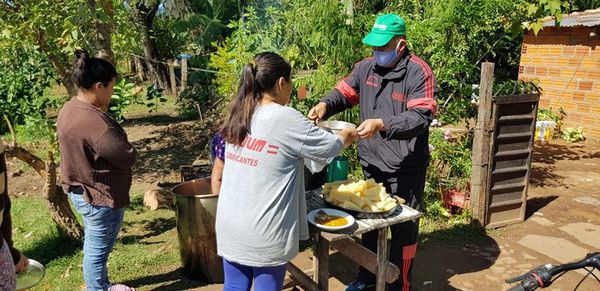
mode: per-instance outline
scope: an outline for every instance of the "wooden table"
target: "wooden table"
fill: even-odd
[[[388,260],[389,254],[387,246],[388,226],[415,219],[421,216],[420,212],[405,205],[401,205],[395,211],[383,215],[379,214],[370,214],[360,213],[355,216],[356,222],[354,226],[338,232],[325,232],[311,226],[311,231],[314,237],[312,278],[290,262],[287,267],[293,280],[307,290],[320,290],[327,291],[329,275],[328,265],[329,257],[329,248],[332,247],[351,259],[361,266],[375,274],[377,279],[376,286],[376,291],[384,291],[386,283],[393,283],[400,275],[399,268]],[[377,255],[350,238],[373,230],[378,230],[378,236]],[[320,194],[320,189],[306,191],[307,208],[309,212],[315,209],[331,207],[323,199]]]

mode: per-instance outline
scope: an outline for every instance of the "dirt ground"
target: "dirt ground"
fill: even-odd
[[[550,263],[563,263],[579,259],[589,252],[600,251],[600,146],[579,144],[573,145],[554,140],[551,144],[537,144],[535,150],[529,187],[526,222],[490,231],[483,237],[448,238],[444,233],[434,233],[421,237],[413,274],[413,290],[506,290],[509,285],[504,283],[504,279],[520,274],[535,266]],[[155,116],[148,119],[138,119],[127,124],[126,129],[131,139],[140,152],[140,161],[135,170],[133,191],[141,192],[159,182],[179,182],[179,166],[201,161],[206,158],[209,128],[198,122],[179,122],[168,116]],[[350,260],[332,250],[330,281],[330,290],[344,290],[344,286],[353,280],[357,266]],[[11,175],[10,194],[25,195],[44,186],[32,170],[19,171],[13,164]],[[582,273],[570,272],[553,284],[548,290],[573,290],[583,277]],[[307,269],[311,267],[311,254],[309,250],[303,252],[294,260],[297,265]],[[577,290],[600,290],[600,283],[589,277]],[[221,290],[223,285],[207,285],[195,290]],[[600,277],[600,271],[595,271],[596,276]]]

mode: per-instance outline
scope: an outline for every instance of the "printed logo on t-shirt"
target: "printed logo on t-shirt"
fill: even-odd
[[[279,147],[274,145],[269,145],[268,148],[267,152],[268,154],[272,154],[276,155],[278,152]]]
[[[246,149],[254,152],[263,153],[266,147],[266,154],[273,155],[278,155],[279,146],[269,144],[267,140],[259,139],[248,135],[241,144],[240,146]],[[254,167],[258,166],[260,159],[256,159],[247,157],[236,153],[226,152],[226,159],[232,160],[232,161],[247,165]]]

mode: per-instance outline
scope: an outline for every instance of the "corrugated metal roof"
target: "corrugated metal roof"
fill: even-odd
[[[563,15],[562,21],[560,23],[560,27],[567,27],[584,26],[589,27],[596,26],[600,26],[600,8],[593,10],[588,10],[581,12],[576,12],[567,15]],[[543,25],[545,27],[551,27],[555,26],[555,22],[554,17],[547,17],[541,20],[545,21]]]

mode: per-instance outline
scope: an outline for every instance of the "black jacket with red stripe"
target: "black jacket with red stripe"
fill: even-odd
[[[327,113],[325,118],[358,104],[360,108],[360,116],[361,120],[381,118],[384,124],[384,129],[370,138],[358,141],[358,150],[359,160],[364,169],[370,173],[391,173],[421,170],[427,167],[429,156],[428,138],[429,126],[437,109],[435,79],[432,71],[426,62],[406,50],[404,54],[395,68],[389,69],[378,66],[373,58],[368,58],[354,65],[353,69],[350,75],[339,82],[334,90],[321,100],[327,104]]]

